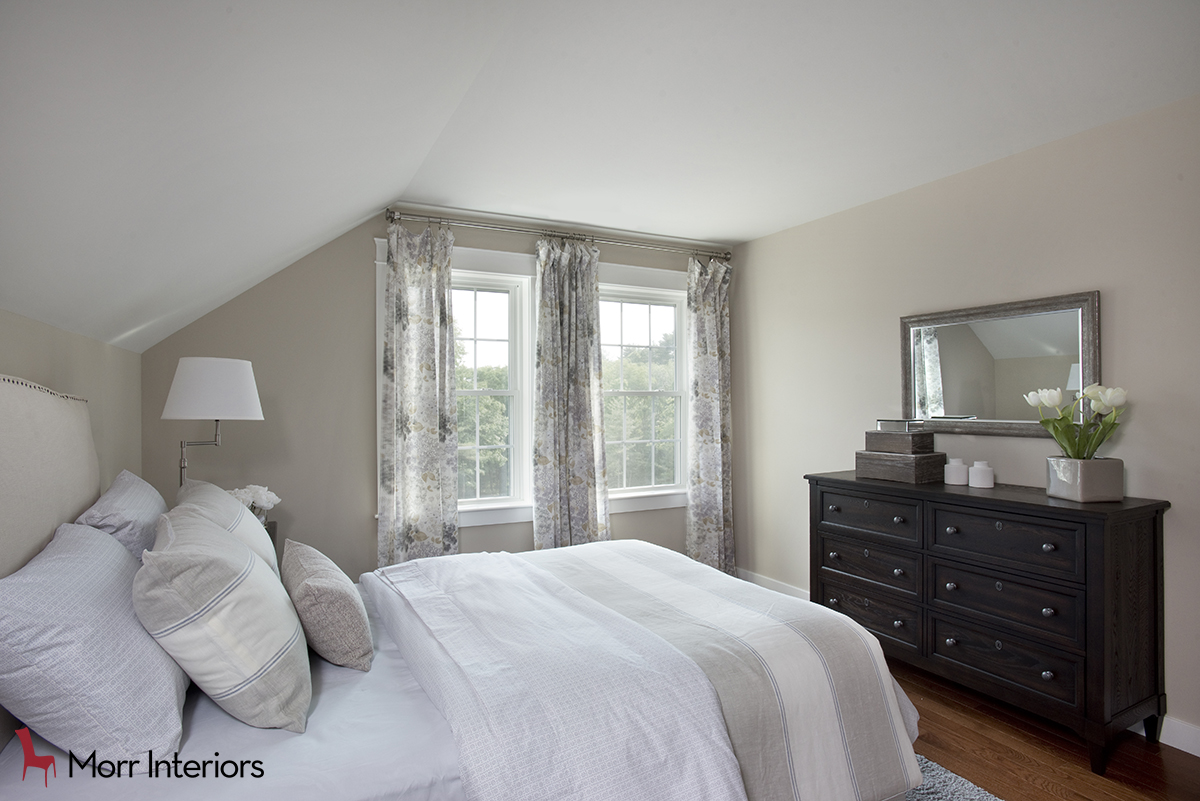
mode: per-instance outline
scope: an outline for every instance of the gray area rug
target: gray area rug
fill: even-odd
[[[1001,801],[997,797],[924,757],[917,755],[916,757],[924,777],[924,783],[919,787],[906,793],[906,801]]]

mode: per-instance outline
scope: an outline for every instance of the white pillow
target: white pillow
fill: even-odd
[[[131,472],[123,470],[112,483],[108,490],[87,510],[76,520],[76,524],[89,526],[112,535],[140,562],[143,551],[152,547],[155,538],[158,517],[167,511],[167,505],[155,488]]]
[[[177,494],[177,504],[195,504],[207,518],[228,531],[266,561],[278,577],[279,572],[274,544],[263,526],[247,507],[223,489],[207,482],[187,479]]]
[[[135,614],[130,591],[139,565],[111,535],[82,525],[62,524],[47,547],[20,570],[0,581],[0,702],[29,727],[61,749],[85,755],[95,750],[98,760],[140,760],[134,771],[147,772],[146,752],[171,753],[180,747],[181,717],[188,679],[178,665],[146,632]]]
[[[147,553],[133,583],[133,607],[148,632],[183,668],[197,685],[231,715],[253,726],[303,732],[311,699],[311,680],[307,645],[301,624],[283,585],[250,548],[201,514],[195,506],[186,503],[160,517],[155,548]]]

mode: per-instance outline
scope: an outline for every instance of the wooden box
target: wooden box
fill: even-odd
[[[871,452],[878,452],[902,454],[930,454],[934,452],[934,432],[902,432],[873,430],[866,432],[865,450]]]
[[[870,451],[856,451],[855,470],[857,478],[879,479],[914,484],[942,482],[944,477],[944,467],[947,458],[945,452],[906,454]]]

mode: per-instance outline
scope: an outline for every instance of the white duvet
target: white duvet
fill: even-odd
[[[361,578],[382,619],[419,682],[450,723],[458,746],[463,786],[469,799],[484,801],[610,801],[614,799],[692,801],[745,799],[745,792],[713,686],[695,663],[647,629],[578,593],[542,569],[509,554],[470,554],[448,559],[426,559],[387,567]]]

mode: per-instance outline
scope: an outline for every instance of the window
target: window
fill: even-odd
[[[681,361],[677,356],[677,336],[682,327],[682,299],[674,293],[607,286],[602,289],[600,310],[607,476],[610,493],[622,490],[677,488],[681,487],[682,418]]]
[[[512,415],[517,395],[511,386],[509,365],[512,360],[510,330],[510,293],[504,290],[456,289],[452,291],[455,337],[458,437],[458,499],[510,497],[512,493]]]
[[[454,270],[452,282],[452,297],[455,337],[458,446],[458,498],[463,508],[524,500],[526,480],[522,467],[530,450],[524,441],[525,432],[524,415],[529,403],[524,351],[528,338],[523,328],[528,281],[519,278]]]
[[[534,327],[532,298],[535,264],[531,255],[455,247],[452,298],[455,326],[460,526],[532,521],[530,493]],[[611,512],[686,506],[685,442],[681,432],[686,431],[686,358],[679,356],[678,343],[685,342],[686,277],[681,273],[601,263],[601,336],[605,406],[606,454]],[[378,327],[382,331],[383,276],[386,270],[386,240],[377,240]],[[377,353],[378,374],[382,376],[382,350]]]

